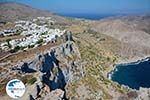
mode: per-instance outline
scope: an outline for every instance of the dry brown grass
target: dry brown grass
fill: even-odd
[[[16,39],[20,39],[24,37],[24,36],[19,35],[16,35],[12,36],[0,37],[0,43],[5,42],[7,42],[5,41],[9,39],[10,40]]]

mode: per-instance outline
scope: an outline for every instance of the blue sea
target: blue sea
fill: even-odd
[[[137,89],[137,90],[141,87],[150,88],[150,59],[146,58],[148,59],[132,63],[126,64],[122,64],[116,65],[116,67],[109,75],[110,79],[114,81],[120,83],[118,84],[129,86],[130,88]]]
[[[109,14],[92,14],[88,13],[90,14],[59,14],[57,15],[64,16],[74,18],[88,19],[93,20],[99,20],[105,18],[114,16],[118,16],[119,15]]]

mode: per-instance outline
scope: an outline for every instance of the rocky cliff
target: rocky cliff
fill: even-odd
[[[73,41],[74,41],[72,37],[71,33],[69,33],[65,35],[64,39],[64,43],[59,46],[50,48],[51,49],[46,51],[42,54],[40,54],[36,56],[33,60],[28,62],[24,62],[21,66],[17,66],[11,69],[17,73],[19,73],[22,75],[26,75],[30,73],[31,74],[36,77],[37,81],[32,85],[32,88],[28,88],[27,86],[27,92],[23,98],[21,99],[24,100],[28,95],[29,100],[36,100],[34,99],[43,100],[52,100],[67,99],[66,94],[65,86],[69,83],[73,81],[79,80],[80,78],[84,76],[84,67],[82,63],[80,53],[77,46],[76,45]]]
[[[55,25],[49,28],[61,28],[72,31],[74,37],[69,33],[64,36],[62,42],[61,40],[56,43],[51,43],[47,45],[39,47],[26,51],[21,52],[11,55],[0,61],[1,63],[0,71],[0,75],[1,80],[0,87],[0,95],[2,94],[2,99],[7,100],[11,99],[4,95],[5,89],[5,84],[13,78],[17,78],[23,81],[26,85],[27,89],[25,95],[20,99],[25,100],[58,100],[62,99],[77,100],[134,100],[138,99],[140,100],[145,99],[149,100],[149,89],[133,90],[113,82],[107,78],[107,74],[114,68],[113,65],[123,60],[131,60],[133,58],[137,59],[142,57],[149,56],[150,52],[150,48],[149,21],[149,16],[120,17],[110,18],[98,21],[68,19],[56,16],[46,11],[37,10],[24,5],[13,3],[4,3],[0,4],[1,12],[0,18],[1,24],[0,24],[3,28],[12,22],[16,20],[25,19],[31,19],[35,17],[42,16],[50,16],[58,22],[63,22],[63,24]]]

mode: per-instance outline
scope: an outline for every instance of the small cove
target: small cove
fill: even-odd
[[[121,85],[125,85],[133,89],[137,89],[137,91],[140,87],[149,88],[150,86],[150,58],[145,58],[147,59],[139,60],[139,61],[126,64],[117,64],[115,69],[113,70],[108,74],[108,78],[115,82],[119,83]]]

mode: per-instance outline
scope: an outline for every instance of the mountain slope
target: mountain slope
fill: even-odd
[[[49,57],[49,53],[45,52],[51,48],[56,49],[56,56],[59,61],[60,66],[65,72],[69,71],[63,69],[67,69],[71,68],[71,72],[70,76],[73,81],[69,81],[65,87],[66,97],[75,100],[87,100],[85,99],[94,100],[122,100],[122,98],[129,100],[127,93],[133,90],[131,89],[127,89],[123,87],[118,84],[113,82],[107,78],[107,74],[113,69],[115,64],[119,62],[120,58],[127,58],[131,63],[131,58],[144,57],[150,55],[150,48],[149,44],[150,39],[149,30],[149,17],[147,16],[120,17],[110,18],[99,21],[77,20],[71,19],[69,20],[65,18],[52,14],[46,11],[37,10],[25,5],[13,3],[2,3],[0,6],[0,21],[13,22],[16,20],[25,19],[31,19],[40,16],[49,16],[56,20],[54,21],[66,23],[66,28],[64,24],[58,24],[66,29],[72,32],[74,37],[74,41],[77,46],[75,46],[80,53],[81,57],[79,60],[74,54],[75,52],[70,55],[65,59],[63,55],[67,55],[63,52],[61,57],[61,51],[63,47],[62,45],[56,46],[65,41],[63,40],[57,41],[57,43],[47,45],[43,46],[23,52],[18,53],[5,58],[0,62],[8,62],[9,64],[2,68],[0,70],[4,72],[0,75],[6,77],[4,71],[9,74],[11,68],[16,66],[16,65],[20,64],[20,61],[31,62],[34,58],[35,54],[47,54],[43,57]],[[64,47],[69,47],[71,46],[65,44]],[[41,61],[47,68],[47,65],[43,63],[44,59]],[[73,73],[78,77],[72,77]],[[32,88],[29,87],[29,91],[30,93]],[[57,73],[57,69],[52,72]],[[46,97],[51,97],[52,93]],[[53,28],[57,28],[55,24]],[[35,77],[39,78],[38,77],[35,73]],[[9,75],[7,75],[7,78],[10,78]],[[30,77],[26,76],[27,80]],[[4,98],[4,100],[10,100],[5,98]],[[52,60],[50,59],[45,59],[46,60]],[[30,65],[32,66],[34,62]],[[14,75],[19,75],[15,73]],[[20,76],[22,80],[23,78]],[[32,93],[36,93],[35,91]]]
[[[53,17],[51,18],[55,19],[60,22],[65,22],[65,19],[64,18],[51,13],[47,11],[36,9],[33,8],[27,5],[25,5],[17,3],[12,2],[9,2],[5,3],[0,3],[0,22],[6,22],[4,21],[9,22],[10,20],[10,22],[18,20],[19,20],[33,19],[34,18],[43,16],[44,17]]]
[[[150,55],[150,30],[150,17],[149,15],[145,15],[143,16],[130,16],[120,17],[110,18],[98,21],[91,25],[93,30],[94,30],[101,33],[112,37],[122,42],[122,54],[123,56],[138,57],[142,57]]]

